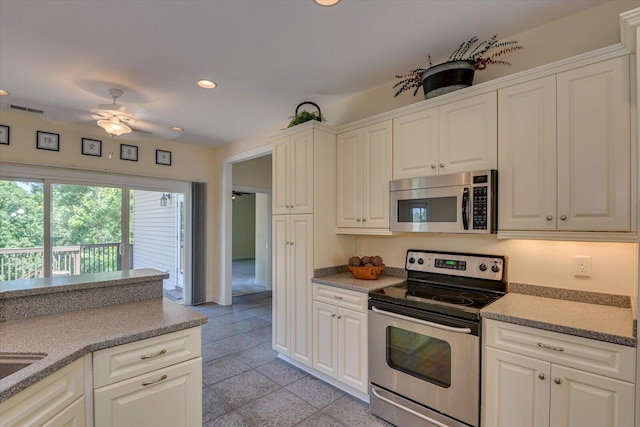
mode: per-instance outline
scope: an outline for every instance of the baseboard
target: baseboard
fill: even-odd
[[[369,402],[369,395],[356,390],[349,386],[312,368],[300,363],[279,352],[277,357],[291,364],[317,378],[364,402],[368,404]]]

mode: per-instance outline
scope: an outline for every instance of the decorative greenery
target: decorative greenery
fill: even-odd
[[[518,42],[513,40],[505,41],[499,41],[496,34],[488,40],[481,41],[475,36],[467,41],[460,44],[451,54],[447,62],[458,61],[469,61],[474,63],[476,70],[483,70],[490,64],[512,65],[510,63],[499,58],[503,55],[513,51],[522,49]],[[398,89],[394,96],[395,98],[402,92],[414,89],[413,95],[415,96],[422,85],[422,74],[429,68],[434,67],[429,53],[428,58],[428,68],[417,68],[404,75],[396,75],[395,77],[401,80],[392,87]]]
[[[321,116],[320,112],[309,112],[305,110],[301,110],[299,113],[294,116],[290,117],[292,119],[287,127],[292,127],[299,124],[312,120],[321,121],[319,122],[324,122],[327,120]]]

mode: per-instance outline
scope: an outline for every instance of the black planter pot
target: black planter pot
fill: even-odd
[[[431,98],[460,89],[471,86],[473,82],[475,67],[474,61],[452,61],[436,65],[426,70],[422,75],[422,81],[425,99]]]

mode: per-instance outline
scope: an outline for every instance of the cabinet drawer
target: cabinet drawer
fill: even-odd
[[[4,427],[15,426],[28,426],[43,425],[76,400],[84,395],[84,357],[55,372],[47,377],[8,399],[0,405],[0,426]]]
[[[502,322],[484,319],[484,340],[485,345],[532,357],[570,367],[630,382],[635,382],[635,348],[579,337]]]
[[[327,285],[318,284],[314,284],[314,290],[313,299],[317,301],[328,303],[337,306],[351,309],[366,313],[367,309],[368,293],[363,293],[344,289]]]
[[[97,389],[94,392],[94,407],[95,427],[114,427],[163,426],[198,427],[202,426],[202,359],[200,357]]]
[[[94,373],[94,387],[98,388],[119,381],[200,356],[201,352],[201,335],[200,326],[114,347],[98,351],[93,353]]]

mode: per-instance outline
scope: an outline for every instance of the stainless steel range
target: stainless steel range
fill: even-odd
[[[407,282],[369,293],[369,353],[370,409],[372,413],[398,426],[453,427],[478,426],[480,418],[480,310],[506,293],[504,274],[507,258],[500,256],[409,250],[406,257]]]

